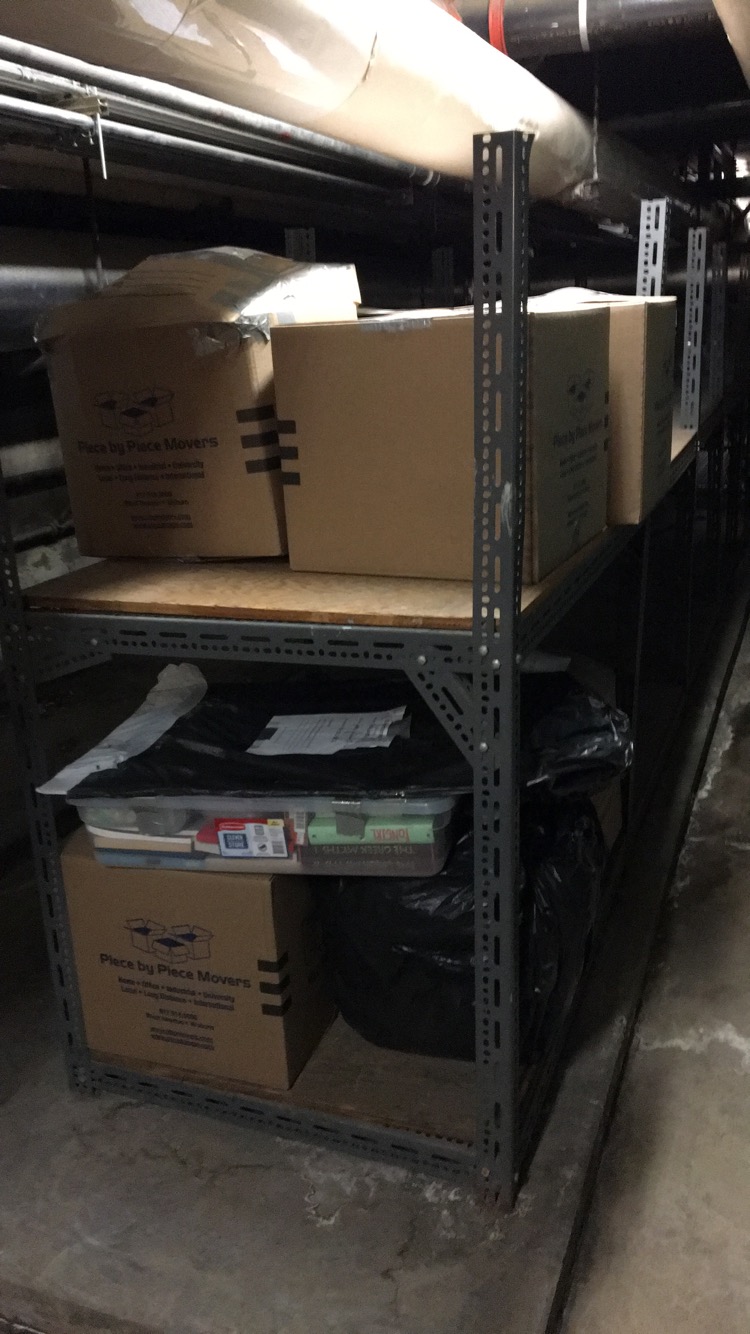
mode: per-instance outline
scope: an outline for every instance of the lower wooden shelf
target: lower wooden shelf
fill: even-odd
[[[136,1066],[107,1054],[93,1053],[96,1060],[109,1065],[115,1063],[138,1074],[178,1080],[223,1092],[249,1095],[284,1106],[346,1117],[356,1122],[409,1131],[468,1145],[475,1140],[475,1067],[473,1063],[390,1051],[366,1042],[339,1017],[328,1031],[290,1091],[278,1091],[226,1081],[207,1081],[198,1075],[146,1063]]]

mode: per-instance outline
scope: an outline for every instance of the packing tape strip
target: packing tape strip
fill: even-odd
[[[582,51],[586,52],[590,52],[590,46],[588,28],[588,0],[578,0],[578,15],[579,37]]]
[[[249,460],[245,463],[245,469],[248,474],[275,471],[281,469],[281,460],[277,453],[275,455],[261,459]]]
[[[245,423],[267,421],[275,418],[275,407],[271,404],[242,409],[236,411],[236,418],[238,423]]]
[[[244,449],[257,449],[262,447],[278,445],[278,432],[274,429],[261,432],[257,434],[243,434],[240,438],[241,447]]]

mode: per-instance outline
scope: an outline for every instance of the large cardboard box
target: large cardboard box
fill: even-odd
[[[548,294],[541,303],[586,306],[607,304],[610,311],[610,417],[611,431],[608,521],[611,525],[636,524],[642,521],[661,499],[668,488],[672,446],[676,328],[676,298],[667,297],[625,297],[575,288]]]
[[[463,312],[423,312],[355,325],[317,325],[273,330],[278,412],[283,425],[282,462],[291,562],[293,569],[470,580],[472,576],[474,482],[473,407],[473,316]],[[608,412],[608,309],[538,312],[530,305],[524,579],[536,583],[606,526]]]
[[[668,489],[672,446],[676,325],[676,300],[672,298],[645,298],[628,300],[612,299],[610,305],[610,382],[611,436],[608,520],[610,524],[638,524],[656,505]]]
[[[308,885],[302,878],[111,868],[96,863],[85,829],[79,830],[66,845],[61,859],[87,1043],[96,1054],[138,1066],[158,1067],[212,1081],[283,1089],[291,1087],[334,1016],[322,966],[321,943]]]
[[[228,248],[152,257],[95,296],[51,310],[42,320],[36,334],[46,353],[79,546],[84,554],[96,556],[250,557],[279,555],[287,550],[275,414],[270,328],[277,323],[311,320],[354,320],[359,296],[355,271],[349,266],[300,265],[284,258]]]

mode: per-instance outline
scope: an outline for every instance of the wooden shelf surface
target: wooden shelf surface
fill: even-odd
[[[313,623],[464,630],[470,628],[472,607],[471,583],[394,578],[296,573],[283,560],[184,564],[176,561],[106,561],[34,587],[26,596],[31,609],[100,614],[119,613],[300,623]]]
[[[472,585],[464,582],[296,573],[282,561],[190,564],[173,561],[104,561],[34,587],[26,595],[30,610],[73,613],[149,615],[400,628],[470,631],[472,615]],[[538,585],[523,588],[522,611],[553,591],[578,567],[598,552],[608,536],[600,535]]]
[[[475,1111],[476,1079],[474,1063],[442,1058],[418,1056],[384,1049],[367,1042],[338,1017],[323,1038],[291,1090],[275,1092],[263,1088],[207,1078],[146,1062],[133,1065],[112,1055],[94,1052],[94,1059],[106,1065],[114,1064],[144,1075],[181,1078],[188,1082],[233,1093],[251,1094],[290,1107],[348,1117],[357,1121],[410,1131],[468,1145],[474,1143],[476,1131]]]
[[[36,586],[27,592],[27,604],[32,610],[69,613],[151,615],[199,618],[460,631],[472,630],[472,584],[457,581],[294,572],[284,560],[191,563],[174,560],[104,560]],[[525,586],[522,595],[522,613],[554,593],[563,583],[602,551],[614,531],[607,529],[537,585]],[[674,426],[672,456],[672,481],[677,479],[692,456],[696,433]]]

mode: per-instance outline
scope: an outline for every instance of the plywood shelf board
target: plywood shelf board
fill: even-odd
[[[472,630],[472,586],[469,582],[294,572],[284,560],[233,562],[126,561],[106,560],[34,587],[26,597],[31,610],[77,613],[174,616],[197,618],[458,631]],[[576,570],[598,554],[609,533],[603,532],[540,583],[522,590],[522,613],[551,594]],[[695,439],[695,433],[674,427],[672,458],[675,475],[681,470],[675,465]]]
[[[118,1064],[136,1073],[181,1079],[196,1085],[230,1093],[240,1093],[294,1108],[350,1118],[357,1122],[410,1131],[433,1138],[469,1145],[475,1141],[475,1067],[473,1063],[392,1051],[370,1044],[338,1017],[323,1038],[290,1091],[275,1092],[265,1088],[228,1081],[206,1079],[196,1074],[148,1063],[134,1065],[113,1055],[95,1052],[94,1058],[106,1065]]]
[[[471,626],[472,584],[459,582],[297,573],[280,561],[188,565],[165,561],[107,561],[35,587],[28,597],[29,605],[35,609],[111,614],[118,613],[283,622],[452,629],[466,629]]]
[[[34,587],[27,596],[31,610],[77,613],[153,615],[299,623],[377,626],[469,632],[472,620],[472,585],[461,582],[296,573],[280,562],[189,565],[172,562],[104,562]],[[607,536],[603,533],[538,585],[523,588],[522,611],[552,591],[576,568],[594,555]]]

